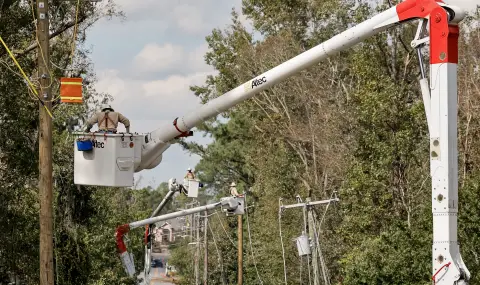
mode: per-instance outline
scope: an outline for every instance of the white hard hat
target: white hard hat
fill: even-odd
[[[236,184],[235,182],[234,182],[232,182],[230,186],[232,187],[237,185]]]
[[[190,166],[187,170],[187,171],[191,171],[191,170]]]
[[[107,104],[103,104],[101,108],[101,111],[103,111],[107,109],[111,109],[109,110],[114,111],[114,109],[110,106],[112,105]]]

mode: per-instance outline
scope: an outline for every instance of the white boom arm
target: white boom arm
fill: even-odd
[[[388,10],[344,32],[321,44],[289,60],[278,66],[243,84],[198,108],[183,117],[175,119],[173,123],[164,126],[150,133],[146,134],[142,149],[142,157],[141,162],[135,170],[136,172],[146,169],[151,169],[158,165],[161,161],[161,155],[169,146],[169,142],[177,137],[186,136],[191,128],[252,97],[256,94],[315,64],[328,57],[361,42],[365,39],[379,33],[392,26],[399,23],[399,18],[396,7],[393,7]]]
[[[459,22],[465,17],[465,13],[457,7],[445,4],[439,0],[407,0],[391,8],[270,70],[224,94],[182,117],[175,119],[172,125],[166,125],[146,135],[142,147],[141,160],[135,168],[135,172],[156,167],[161,161],[163,152],[168,148],[171,141],[176,138],[189,135],[189,130],[197,125],[266,89],[336,53],[346,49],[397,24],[416,19],[427,20],[429,37],[411,43],[414,48],[430,42],[430,87],[424,77],[420,82],[430,134],[430,150],[432,186],[433,238],[433,254],[432,258],[433,272],[433,280],[435,284],[467,284],[470,274],[461,257],[457,237],[458,187],[457,134],[457,75]]]
[[[128,252],[123,239],[125,235],[132,229],[150,225],[162,221],[170,219],[189,215],[214,209],[220,207],[229,215],[244,215],[244,197],[225,197],[219,202],[211,204],[190,209],[183,210],[176,212],[146,219],[119,226],[116,231],[116,235],[117,249],[126,271],[129,276],[134,277],[135,275],[135,269],[132,256]]]

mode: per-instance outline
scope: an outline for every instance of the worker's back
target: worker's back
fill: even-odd
[[[94,117],[95,122],[91,122],[93,123],[97,123],[98,125],[99,130],[101,130],[116,131],[119,122],[123,123],[124,125],[129,126],[129,120],[121,114],[117,112],[113,111],[107,111],[105,112],[97,112]]]

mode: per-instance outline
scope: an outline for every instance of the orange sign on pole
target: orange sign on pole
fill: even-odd
[[[61,102],[64,103],[83,103],[82,90],[82,78],[61,78],[60,91]]]

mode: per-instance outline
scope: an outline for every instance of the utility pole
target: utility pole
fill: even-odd
[[[312,263],[314,274],[314,285],[319,285],[318,257],[317,242],[318,237],[315,233],[315,225],[313,211],[313,206],[317,205],[328,204],[334,202],[338,202],[339,200],[336,196],[336,192],[334,192],[335,198],[326,200],[312,202],[310,198],[306,198],[306,202],[304,203],[301,202],[301,198],[297,195],[297,201],[299,203],[288,205],[280,204],[280,213],[282,213],[285,209],[300,208],[300,206],[303,210],[304,222],[304,227],[305,225],[305,208],[308,213],[307,214],[308,225],[309,239],[314,243],[310,245],[312,257]],[[308,254],[311,253],[307,253],[307,261],[308,259]],[[308,264],[308,268],[310,268],[310,264]],[[325,273],[324,278],[326,281]],[[305,232],[305,227],[303,229]],[[310,270],[309,275],[310,277]]]
[[[208,230],[207,232],[208,226],[208,211],[205,211],[204,224],[204,275],[203,277],[204,281],[204,285],[208,285]]]
[[[314,285],[319,285],[319,281],[318,262],[318,253],[316,249],[316,236],[314,232],[314,220],[312,211],[313,211],[311,206],[307,206],[308,218],[308,225],[309,237],[313,244],[312,245],[312,262],[314,277]],[[306,203],[312,202],[311,201],[310,197],[306,198]]]
[[[40,103],[39,106],[39,189],[40,213],[40,285],[54,285],[53,255],[53,200],[52,177],[52,120],[48,113]],[[49,25],[48,4],[48,0],[37,0],[37,27],[36,36],[38,40],[38,76],[40,79],[40,90],[39,95],[40,99],[45,101],[45,107],[51,110],[51,103],[50,80],[51,74],[49,73],[50,67]]]
[[[243,283],[243,218],[240,214],[238,217],[238,281],[237,285],[242,285]]]

